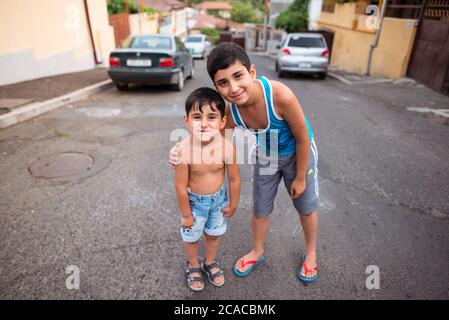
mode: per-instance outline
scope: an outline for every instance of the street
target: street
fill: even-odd
[[[66,106],[0,131],[1,180],[0,189],[0,299],[281,299],[449,299],[449,127],[433,119],[404,109],[410,98],[422,105],[426,100],[418,88],[399,88],[406,93],[397,104],[391,103],[394,93],[391,84],[365,84],[350,86],[330,77],[325,80],[303,76],[291,76],[280,80],[295,92],[315,134],[319,155],[320,198],[318,248],[318,281],[306,287],[294,276],[305,248],[303,235],[297,214],[282,183],[279,190],[266,241],[265,261],[246,278],[237,278],[231,269],[237,259],[251,250],[250,216],[252,208],[251,165],[241,165],[242,190],[240,205],[235,216],[229,220],[228,231],[220,243],[218,260],[225,271],[226,285],[218,289],[207,283],[204,291],[196,294],[187,288],[183,269],[186,263],[179,231],[180,217],[174,185],[173,171],[168,166],[169,149],[176,143],[169,138],[174,130],[183,128],[184,102],[188,94],[198,87],[211,85],[204,60],[195,60],[195,79],[186,81],[183,92],[176,92],[167,87],[136,87],[124,92],[111,88],[82,101]],[[68,152],[75,168],[83,161],[91,162],[92,167],[83,174],[69,172],[62,178],[43,178],[38,174],[46,169],[37,159]],[[278,80],[271,57],[250,55],[259,75]],[[379,288],[367,288],[370,265],[379,269]],[[79,288],[67,288],[67,279],[71,274],[69,265],[79,270]],[[444,97],[445,107],[449,106],[449,98]]]

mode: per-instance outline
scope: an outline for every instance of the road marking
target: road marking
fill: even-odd
[[[407,111],[412,111],[420,113],[433,113],[439,116],[446,117],[444,118],[449,118],[449,109],[434,109],[423,107],[409,107],[405,109],[409,110]]]

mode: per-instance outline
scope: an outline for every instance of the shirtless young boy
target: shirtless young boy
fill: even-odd
[[[239,167],[236,163],[235,147],[231,142],[223,137],[222,132],[226,124],[225,103],[221,96],[213,89],[204,87],[196,90],[191,93],[185,102],[186,114],[183,119],[191,135],[180,143],[180,150],[181,163],[177,165],[175,173],[177,200],[182,214],[181,233],[188,262],[187,268],[185,269],[188,287],[195,291],[201,291],[204,287],[201,271],[205,272],[210,282],[218,288],[224,284],[224,274],[216,260],[220,236],[225,234],[227,227],[225,217],[231,217],[235,212],[239,201],[240,189],[240,174]],[[199,251],[199,240],[204,232],[205,261],[200,264],[198,255]],[[230,198],[225,183],[225,171],[227,170]]]

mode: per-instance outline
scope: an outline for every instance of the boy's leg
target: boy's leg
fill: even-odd
[[[204,236],[205,254],[205,264],[210,265],[216,261],[217,252],[218,252],[219,241],[219,237],[217,236],[211,236],[205,233],[204,232],[205,238]],[[217,276],[214,281],[216,284],[220,284],[223,281],[224,277],[222,274],[221,276]],[[218,267],[216,267],[209,270],[214,274],[220,270]]]
[[[253,250],[238,260],[236,266],[239,271],[244,272],[252,266],[252,264],[246,264],[242,267],[242,262],[245,263],[249,261],[256,261],[261,258],[264,254],[264,244],[266,235],[269,225],[269,216],[259,217],[259,218],[253,213],[251,217],[252,230],[253,242]]]
[[[318,159],[318,154],[315,142],[312,139],[310,155],[306,172],[306,187],[302,195],[293,201],[295,207],[300,216],[300,220],[304,234],[306,246],[306,259],[305,261],[308,269],[313,269],[305,275],[303,265],[301,268],[301,275],[308,277],[313,277],[317,272],[313,270],[316,264],[316,250],[318,223],[318,219],[316,210],[319,206],[318,167],[317,169]],[[296,175],[296,156],[293,156],[290,160],[285,162],[282,168],[285,186],[288,192]]]
[[[253,245],[253,250],[238,260],[235,267],[241,272],[244,272],[253,266],[253,264],[246,264],[246,262],[259,260],[264,254],[264,246],[266,235],[269,225],[269,216],[274,208],[274,201],[278,190],[278,186],[282,178],[282,173],[280,172],[279,161],[277,160],[266,161],[266,159],[261,161],[257,156],[253,169],[253,197],[254,211],[251,218]]]
[[[198,268],[200,267],[199,262],[199,241],[197,241],[192,243],[186,242],[184,242],[184,246],[186,254],[186,255],[188,259],[189,268]],[[201,282],[195,281],[191,283],[193,286],[198,288],[202,286]],[[197,272],[191,274],[192,276],[197,277],[201,277],[201,274]]]
[[[315,276],[317,272],[313,269],[316,265],[316,251],[317,237],[318,223],[318,219],[316,211],[313,211],[311,214],[307,215],[300,214],[300,220],[303,230],[305,239],[306,249],[306,259],[305,261],[308,268],[313,270],[306,274],[303,265],[301,271],[301,275],[307,277],[311,277]]]

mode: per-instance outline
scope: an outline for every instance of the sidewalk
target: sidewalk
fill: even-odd
[[[421,84],[410,78],[404,77],[398,80],[376,77],[359,75],[330,66],[328,72],[329,76],[338,80],[364,95],[368,98],[382,100],[396,107],[403,108],[411,112],[416,112],[425,117],[429,116],[438,122],[449,126],[449,97]]]
[[[0,86],[0,128],[2,128],[33,117],[68,103],[68,102],[78,100],[99,91],[112,86],[112,84],[107,73],[107,69],[93,69],[79,72],[43,78],[2,86]]]

